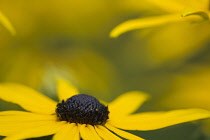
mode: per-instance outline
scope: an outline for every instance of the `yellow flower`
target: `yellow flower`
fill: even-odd
[[[137,91],[128,92],[122,95],[112,102],[108,104],[108,106],[102,104],[95,98],[91,96],[83,94],[79,94],[77,89],[73,86],[65,81],[59,79],[58,84],[58,97],[61,103],[57,103],[49,98],[25,86],[17,84],[0,84],[0,98],[6,101],[14,103],[19,105],[29,112],[21,111],[4,111],[0,112],[0,135],[5,136],[5,140],[17,140],[50,135],[54,134],[53,139],[56,140],[80,140],[81,138],[95,140],[120,140],[119,136],[123,137],[127,139],[143,140],[143,139],[120,129],[131,130],[153,130],[177,124],[186,122],[210,117],[210,113],[208,111],[200,109],[193,109],[175,110],[167,112],[152,112],[132,114],[148,97],[148,95]]]
[[[167,12],[165,15],[155,16],[145,18],[141,18],[127,21],[122,23],[113,29],[111,33],[110,34],[111,37],[117,37],[122,34],[128,31],[138,29],[146,28],[156,26],[173,22],[178,22],[184,20],[199,20],[200,22],[201,18],[204,18],[209,19],[210,14],[209,7],[209,0],[200,0],[202,1],[194,0],[189,0],[182,2],[183,1],[167,0],[162,1],[152,0],[147,0],[152,4],[150,5],[155,5],[164,11]],[[188,17],[186,16],[190,16],[189,18],[185,18],[183,17]]]
[[[111,37],[117,37],[122,34],[132,30],[141,29],[150,29],[146,31],[152,31],[146,39],[146,44],[148,52],[149,59],[153,62],[158,64],[176,59],[177,61],[178,59],[182,60],[190,57],[197,52],[203,47],[205,43],[209,41],[210,31],[205,29],[207,29],[210,27],[209,20],[210,15],[209,6],[209,0],[184,0],[186,1],[178,0],[165,0],[161,1],[155,0],[146,0],[154,10],[149,9],[146,13],[141,12],[141,15],[149,13],[152,16],[143,17],[136,19],[132,19],[124,22],[120,24],[113,29],[110,34]]]
[[[14,28],[10,22],[2,12],[0,10],[0,22],[3,26],[9,30],[12,35],[15,35],[16,33],[15,29]]]
[[[6,47],[1,50],[0,59],[0,63],[1,67],[0,72],[0,80],[7,82],[12,82],[24,84],[33,88],[38,89],[42,86],[47,88],[54,84],[54,77],[65,77],[65,79],[68,79],[83,89],[88,89],[92,94],[100,92],[104,94],[102,95],[107,95],[113,89],[113,85],[118,85],[117,77],[118,77],[115,71],[115,67],[108,60],[92,49],[73,48],[69,47],[59,49],[52,47],[45,47],[41,46],[21,47],[17,48],[17,50],[12,49],[12,47]],[[7,61],[2,61],[9,57],[10,59]]]

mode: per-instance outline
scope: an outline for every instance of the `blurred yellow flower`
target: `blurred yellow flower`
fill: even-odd
[[[210,34],[210,30],[206,30],[210,28],[209,16],[210,18],[209,4],[209,0],[187,0],[183,1],[179,0],[165,0],[161,1],[155,0],[146,0],[152,7],[156,8],[156,11],[146,11],[147,12],[153,13],[154,16],[144,17],[127,21],[122,23],[113,29],[110,34],[111,37],[117,37],[122,34],[129,31],[138,29],[142,29],[146,28],[148,29],[153,27],[153,31],[149,35],[147,41],[147,46],[151,56],[152,60],[157,63],[166,62],[175,59],[180,58],[178,59],[185,58],[193,54],[203,47],[203,44],[209,40]],[[155,29],[154,27],[160,27]],[[146,14],[145,12],[141,14]]]
[[[136,91],[129,92],[122,95],[112,102],[108,104],[108,106],[100,103],[97,99],[92,96],[83,94],[79,94],[78,90],[72,85],[66,81],[62,80],[58,80],[58,85],[57,90],[60,103],[57,103],[49,98],[29,88],[22,85],[9,83],[0,85],[0,99],[17,104],[29,112],[21,111],[4,111],[0,112],[0,135],[5,136],[4,140],[24,139],[45,136],[55,134],[53,137],[54,140],[67,140],[71,139],[76,140],[82,139],[91,140],[89,139],[100,140],[104,139],[106,140],[110,139],[122,140],[118,136],[128,139],[143,140],[143,139],[120,129],[131,130],[141,130],[145,131],[158,129],[177,124],[210,117],[210,112],[202,109],[191,109],[175,110],[167,112],[150,112],[134,114],[130,114],[138,109],[148,97],[148,95],[144,93]]]
[[[145,18],[136,19],[127,21],[123,23],[122,23],[113,29],[110,34],[111,37],[117,37],[122,34],[128,31],[138,29],[146,28],[156,26],[173,22],[176,22],[188,20],[199,21],[203,18],[209,19],[210,14],[209,7],[209,0],[200,0],[202,1],[194,0],[188,0],[184,2],[177,1],[173,0],[168,0],[160,1],[154,0],[150,0],[148,1],[152,3],[151,4],[159,6],[159,7],[168,12],[168,14],[157,16]],[[186,16],[190,16],[189,18],[185,18],[183,17],[188,17]]]
[[[14,28],[6,16],[0,11],[0,22],[3,26],[9,30],[12,35],[15,35],[16,33],[15,29]]]
[[[0,54],[1,58],[0,62],[1,66],[0,80],[8,82],[15,82],[22,83],[37,89],[41,87],[41,85],[49,86],[53,85],[52,80],[56,77],[63,77],[72,81],[82,89],[87,89],[92,93],[103,93],[104,95],[111,92],[110,90],[117,84],[117,80],[114,68],[107,60],[95,51],[88,49],[82,49],[70,47],[63,48],[59,48],[59,51],[52,47],[50,48],[44,47],[34,46],[28,47],[16,48],[16,52],[12,50],[8,52],[8,49],[11,49],[11,47],[3,48]],[[10,59],[7,59],[9,55]]]
[[[15,38],[11,38],[3,34],[0,34],[0,63],[1,67],[0,72],[0,81],[9,82],[18,82],[38,89],[44,82],[50,85],[50,76],[57,75],[65,77],[71,80],[81,88],[86,89],[92,93],[112,93],[109,89],[114,89],[112,85],[116,83],[115,71],[112,65],[102,54],[98,48],[106,47],[108,38],[105,38],[109,27],[108,23],[113,19],[117,13],[114,8],[109,8],[109,2],[112,0],[99,0],[68,1],[64,0],[60,1],[54,1],[48,0],[44,1],[36,0],[30,1],[13,1],[13,5],[8,1],[0,1],[1,9],[14,20],[11,22],[15,25],[16,29],[20,31]]]

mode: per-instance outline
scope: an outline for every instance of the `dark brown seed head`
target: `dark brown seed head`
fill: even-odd
[[[57,106],[56,111],[57,115],[61,121],[66,121],[72,123],[86,124],[95,125],[100,125],[105,124],[108,118],[109,118],[108,115],[109,114],[108,107],[101,104],[95,97],[88,95],[84,94],[81,94],[73,96],[65,101],[64,100],[60,103],[57,104]]]

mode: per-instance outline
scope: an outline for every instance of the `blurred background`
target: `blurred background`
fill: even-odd
[[[52,0],[47,0],[43,1],[37,0],[0,0],[0,10],[10,21],[16,31],[16,35],[12,35],[5,27],[0,24],[0,82],[16,82],[24,84],[42,92],[53,99],[57,99],[56,94],[55,78],[61,77],[70,81],[80,89],[81,93],[89,94],[106,101],[111,101],[122,93],[132,90],[139,90],[149,94],[153,97],[147,102],[137,111],[157,111],[196,107],[210,110],[210,24],[208,16],[204,18],[203,13],[208,13],[209,7],[209,0],[195,1],[198,6],[208,8],[202,13],[195,16],[203,20],[188,20],[172,22],[164,22],[164,24],[134,30],[123,34],[116,38],[111,38],[109,34],[119,24],[129,20],[138,18],[143,19],[149,17],[158,17],[177,14],[181,16],[187,6],[192,6],[190,2],[196,0],[163,0],[161,4],[154,0],[85,0],[81,1],[63,0],[58,1]],[[210,140],[210,120],[182,124],[158,130],[144,132],[134,131],[134,133],[148,140]],[[17,109],[21,107],[0,100],[0,110]],[[39,139],[49,139],[52,137],[44,137]]]

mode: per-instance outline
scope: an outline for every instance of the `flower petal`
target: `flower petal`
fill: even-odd
[[[91,125],[87,125],[87,126],[90,131],[94,136],[96,139],[97,140],[102,140],[98,134],[96,132],[95,128]]]
[[[17,133],[7,136],[4,140],[17,140],[31,138],[40,137],[54,134],[60,130],[64,125],[65,127],[66,122],[61,122],[51,121],[50,123],[46,124],[45,124],[38,126],[28,129],[27,129],[20,131]],[[44,122],[46,121],[42,121],[42,124]],[[41,121],[39,122],[40,124],[41,122]]]
[[[95,126],[95,129],[99,136],[104,140],[110,140],[110,137],[105,133],[101,130],[99,129]]]
[[[160,1],[156,0],[147,0],[150,4],[156,6],[158,8],[167,12],[173,13],[177,13],[181,11],[185,8],[188,3],[189,5],[189,0],[185,1],[175,0],[164,0]]]
[[[81,136],[80,135],[79,130],[81,126],[78,124],[77,125],[77,130],[74,137],[73,136],[72,140],[81,140]]]
[[[188,17],[181,17],[181,14],[168,14],[170,15],[165,15],[149,17],[142,18],[130,20],[124,22],[118,25],[111,31],[110,36],[110,37],[115,38],[124,33],[132,30],[141,29],[145,28],[154,27],[170,23],[178,22],[189,21],[202,21],[203,19],[203,17],[201,17],[194,15]]]
[[[5,136],[7,136],[15,134],[19,132],[20,132],[30,129],[43,126],[47,126],[49,124],[53,124],[57,121],[53,120],[47,120],[45,119],[41,120],[31,119],[31,122],[29,119],[25,121],[22,118],[22,121],[20,118],[16,119],[20,121],[12,121],[8,120],[4,122],[3,119],[0,123],[0,135]]]
[[[16,33],[16,32],[14,28],[10,22],[2,12],[0,10],[0,24],[1,22],[3,26],[9,30],[12,35],[15,35]]]
[[[53,140],[71,140],[69,139],[74,140],[79,140],[78,133],[79,135],[79,130],[76,124],[74,123],[70,123],[72,124],[67,124],[61,129],[53,136]]]
[[[122,139],[112,133],[103,126],[97,125],[95,128],[97,132],[102,138],[102,139],[107,140],[122,140]]]
[[[98,135],[94,135],[96,134],[92,132],[88,127],[88,125],[84,124],[82,126],[81,124],[80,131],[81,137],[85,140],[89,140],[91,137],[91,140],[102,140]],[[93,131],[95,131],[94,129]]]
[[[168,14],[170,15],[166,15],[150,17],[135,19],[126,21],[118,25],[111,31],[110,36],[111,37],[115,38],[124,33],[132,30],[141,29],[151,27],[158,26],[164,24],[181,20],[182,16],[181,18],[180,14]]]
[[[191,0],[186,6],[184,12],[185,13],[186,12],[187,13],[195,11],[193,12],[197,11],[198,13],[199,11],[202,12],[200,11],[207,12],[208,14],[209,8],[209,0],[200,0],[202,1],[196,0]]]
[[[109,123],[114,126],[122,129],[131,130],[142,130],[144,131],[149,130],[153,130],[162,128],[167,127],[173,125],[182,123],[196,120],[208,118],[210,117],[210,112],[206,110],[200,109],[184,109],[180,110],[176,110],[165,112],[157,112],[151,113],[153,112],[146,114],[148,113],[143,113],[143,115],[142,117],[141,113],[134,115],[132,115],[128,117],[122,118],[120,118],[113,120],[110,119]]]
[[[58,79],[57,82],[58,88],[57,86],[58,97],[60,101],[65,100],[71,97],[71,96],[79,94],[79,92],[76,87],[75,87],[71,84],[65,80],[61,79]]]
[[[130,91],[132,92],[128,92],[124,94],[123,94],[116,99],[110,103],[109,104],[108,106],[110,111],[110,118],[117,117],[120,115],[124,116],[127,115],[131,114],[132,113],[138,109],[148,98],[149,96],[147,94],[137,91]]]
[[[200,1],[196,0],[192,0],[187,6],[186,8],[185,6],[185,10],[182,12],[182,16],[198,15],[202,17],[204,18],[202,19],[206,19],[209,20],[209,0],[204,0]]]
[[[91,138],[92,138],[92,136],[89,132],[86,126],[86,124],[82,124],[80,128],[80,134],[82,138],[82,139],[87,140]],[[93,140],[95,140],[94,137]]]
[[[37,121],[56,121],[57,119],[56,115],[45,115],[33,113],[20,111],[2,111],[4,112],[0,112],[0,124],[8,124],[18,122]]]
[[[19,115],[23,116],[28,115],[35,114],[37,113],[33,113],[24,111],[1,111],[0,114],[0,116],[5,116],[14,115],[15,116]]]
[[[9,84],[0,84],[0,99],[17,104],[29,111],[38,113],[47,114],[51,114],[55,113],[56,102],[34,90],[23,85],[17,84],[7,83]]]
[[[107,128],[120,136],[130,140],[144,140],[144,139],[132,134],[121,130],[114,127],[108,123],[107,122],[105,126],[107,127]]]

